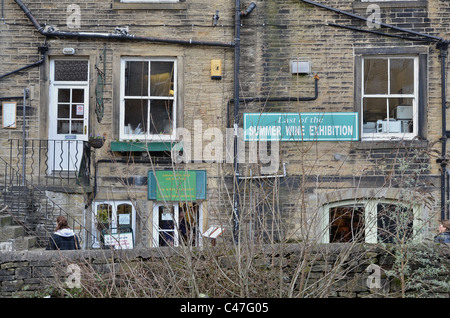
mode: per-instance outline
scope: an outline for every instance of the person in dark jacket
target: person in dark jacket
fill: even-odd
[[[439,225],[439,234],[437,235],[436,236],[434,240],[438,243],[450,243],[450,221],[448,220],[442,220]]]
[[[57,219],[57,226],[54,233],[52,233],[49,239],[48,245],[46,249],[49,250],[75,250],[80,249],[79,245],[79,241],[73,230],[69,228],[67,220],[64,216],[59,216]]]

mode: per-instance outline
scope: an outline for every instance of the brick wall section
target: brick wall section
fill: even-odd
[[[426,105],[426,121],[423,125],[426,141],[412,142],[359,142],[351,144],[346,142],[290,143],[280,143],[280,164],[286,162],[288,178],[284,183],[286,196],[279,200],[283,219],[292,217],[291,211],[300,211],[301,202],[305,204],[304,208],[309,211],[317,211],[317,196],[325,192],[332,192],[338,189],[362,187],[396,188],[407,187],[431,192],[439,200],[439,167],[434,160],[440,151],[441,123],[440,54],[434,45],[348,30],[327,25],[331,23],[368,29],[365,22],[298,1],[256,1],[258,8],[242,23],[246,38],[242,43],[243,60],[256,62],[248,69],[243,66],[242,75],[244,96],[313,96],[313,81],[311,76],[296,76],[289,73],[289,60],[297,58],[311,60],[313,73],[319,75],[319,97],[316,101],[295,102],[253,103],[242,106],[242,112],[275,112],[356,111],[354,102],[355,70],[355,49],[361,48],[414,47],[425,47],[428,51],[427,71],[428,85]],[[379,2],[382,21],[403,28],[449,38],[448,23],[444,17],[450,6],[444,1],[419,1],[413,2]],[[367,17],[366,8],[369,3],[357,1],[316,1],[328,6]],[[432,204],[430,215],[438,211],[439,202]],[[400,33],[382,28],[375,31],[390,33]],[[334,153],[342,156],[339,161],[334,160]],[[305,192],[310,199],[300,201]],[[413,179],[417,181],[414,185],[409,182]]]
[[[192,261],[188,262],[182,256],[181,250],[162,249],[140,249],[124,251],[54,251],[0,252],[0,297],[44,297],[59,284],[64,284],[73,272],[66,272],[69,264],[78,264],[81,270],[80,282],[86,286],[93,282],[88,280],[95,276],[101,280],[109,278],[108,282],[115,281],[117,289],[108,285],[111,290],[119,290],[122,279],[127,277],[138,264],[142,264],[147,271],[144,277],[155,283],[154,288],[158,285],[156,278],[169,268],[173,277],[180,274],[180,270],[190,271],[186,264],[194,264],[198,272],[194,271],[198,285],[206,288],[200,291],[211,297],[231,297],[222,288],[214,289],[214,281],[224,273],[228,275],[227,279],[238,281],[233,273],[237,273],[236,262],[233,255],[220,249],[198,251],[193,254]],[[277,247],[277,252],[273,254],[273,246],[260,249],[251,259],[253,272],[248,276],[248,283],[254,293],[246,296],[253,297],[298,297],[300,276],[304,275],[302,283],[312,288],[299,296],[349,298],[372,297],[401,297],[400,280],[384,271],[390,271],[394,263],[395,250],[385,246],[353,246],[342,244],[324,245],[306,249],[299,244]],[[432,245],[425,247],[408,248],[408,252],[428,251],[428,254],[416,254],[427,257],[430,265],[426,268],[432,281],[440,281],[442,285],[428,294],[421,294],[421,297],[449,297],[447,274],[450,268],[450,255],[446,246]],[[370,288],[367,283],[371,271],[366,271],[371,263],[381,267],[381,288]],[[411,264],[413,260],[409,259],[413,274],[406,279],[420,278],[414,271],[419,269],[422,263]],[[179,294],[173,294],[165,285],[166,296],[183,297]],[[279,275],[283,275],[283,286],[281,291],[275,282],[279,282]],[[434,270],[438,265],[438,258],[444,267],[438,271]],[[221,271],[214,271],[213,261],[221,267]],[[147,282],[147,294],[151,294],[151,282]],[[126,286],[133,287],[133,279],[129,279]],[[289,286],[294,286],[294,293],[288,294]],[[202,275],[209,271],[215,272],[214,276]],[[299,264],[305,264],[304,271],[299,271]],[[179,281],[177,290],[183,290]],[[414,295],[410,289],[406,296]],[[62,295],[54,292],[53,296]],[[116,280],[109,276],[113,274]]]

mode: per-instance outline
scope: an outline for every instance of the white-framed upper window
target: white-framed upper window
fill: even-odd
[[[336,243],[349,242],[372,243],[405,243],[411,240],[417,240],[421,238],[421,224],[419,214],[421,210],[419,206],[391,200],[374,200],[336,202],[322,207],[322,214],[320,238],[321,243]]]
[[[121,140],[164,141],[169,141],[174,140],[175,136],[177,101],[177,64],[175,58],[133,58],[122,58],[121,62],[120,115],[120,121],[119,132]]]
[[[362,57],[361,110],[362,139],[413,139],[418,133],[418,117],[419,68],[418,65],[419,61],[418,56],[378,56],[366,56]]]

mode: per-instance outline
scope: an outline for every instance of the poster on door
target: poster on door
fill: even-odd
[[[104,244],[108,246],[112,247],[115,249],[133,249],[134,246],[133,241],[133,236],[131,232],[127,232],[129,233],[121,233],[105,234],[104,237]]]

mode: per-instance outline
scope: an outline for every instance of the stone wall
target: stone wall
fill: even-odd
[[[381,297],[450,297],[449,280],[450,253],[448,245],[425,245],[407,248],[404,259],[409,272],[404,281],[395,269],[396,261],[400,260],[400,249],[406,246],[397,247],[376,245],[327,244],[307,247],[297,244],[266,246],[253,253],[241,252],[239,259],[234,250],[206,247],[202,250],[190,251],[179,249],[155,249],[76,251],[46,251],[0,252],[0,297],[60,297],[68,295],[86,297],[197,297],[200,293],[212,298],[221,297],[329,297],[348,298]],[[77,284],[81,284],[86,292],[82,292]]]

